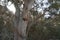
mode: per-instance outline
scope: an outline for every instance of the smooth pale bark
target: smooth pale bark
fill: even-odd
[[[14,40],[26,40],[27,34],[26,34],[26,28],[27,28],[28,20],[29,19],[29,13],[28,10],[31,9],[29,8],[31,4],[30,3],[33,3],[33,1],[30,0],[24,0],[23,14],[22,15],[20,14],[20,10],[18,6],[17,0],[14,0],[14,4],[16,9],[16,13],[15,13],[14,26],[16,30],[14,31]],[[23,20],[23,18],[26,18],[27,20]],[[30,5],[29,4],[30,4]],[[28,8],[29,8],[29,9]]]
[[[17,28],[14,30],[18,29],[19,19],[20,14],[20,10],[17,4],[16,5],[16,1],[14,4],[15,4],[16,11],[15,15],[14,24],[14,28]],[[18,40],[18,35],[17,31],[19,30],[15,31],[14,32],[14,40]]]
[[[15,3],[16,12],[14,22],[14,27],[18,30],[14,31],[14,40],[26,40],[26,33],[27,21],[24,21],[22,16],[23,14],[21,16],[20,11],[20,10],[17,3],[16,4],[16,0],[15,2],[14,5]]]
[[[18,29],[19,33],[23,36],[22,38],[20,37],[19,36],[18,40],[26,40],[26,31],[27,23],[24,21],[20,21],[19,24],[20,28],[19,26]]]

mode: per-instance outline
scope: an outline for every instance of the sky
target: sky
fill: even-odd
[[[7,7],[9,10],[10,11],[14,13],[15,15],[16,10],[14,6],[14,4],[12,4],[9,0]]]
[[[10,1],[9,0],[7,7],[8,9],[14,13],[16,12],[16,10],[13,3],[12,5]],[[45,5],[40,8],[36,9],[39,11],[42,11],[42,8],[45,8],[50,6],[45,4],[43,4]],[[47,3],[48,1],[49,0],[44,0],[43,3]],[[42,1],[40,0],[37,1],[38,3]]]
[[[50,5],[48,2],[48,0],[44,0],[43,2],[43,6],[37,9],[39,11],[37,12],[42,12],[43,14],[43,9],[46,8],[48,8]],[[8,10],[12,12],[14,15],[16,11],[14,4],[13,4],[9,1],[7,6]],[[39,5],[39,1],[40,2],[43,0],[38,0],[36,1]],[[45,15],[45,17],[49,17],[49,15]],[[48,4],[47,6],[46,3],[48,3]],[[23,7],[22,5],[21,7]],[[4,0],[2,0],[2,1],[3,1]],[[0,4],[1,4],[1,3],[0,2]]]

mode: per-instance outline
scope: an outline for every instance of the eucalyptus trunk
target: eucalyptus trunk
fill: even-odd
[[[26,35],[27,37],[26,32],[27,24],[28,22],[23,20],[23,17],[25,13],[26,13],[24,9],[22,10],[24,10],[22,14],[20,14],[20,10],[18,5],[15,1],[14,5],[15,4],[16,11],[15,15],[14,24],[15,29],[14,34],[14,40],[26,40]]]

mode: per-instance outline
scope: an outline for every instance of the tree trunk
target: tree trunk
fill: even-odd
[[[20,10],[17,3],[16,2],[14,3],[15,5],[16,10],[14,22],[14,26],[16,30],[14,32],[14,40],[26,40],[26,31],[27,25],[27,21],[24,21],[22,15],[20,14]],[[24,11],[23,12],[24,14]]]
[[[26,40],[26,31],[27,23],[26,22],[21,20],[19,23],[20,25],[19,24],[20,28],[19,26],[18,29],[19,33],[23,36],[22,37],[18,37],[18,40]]]

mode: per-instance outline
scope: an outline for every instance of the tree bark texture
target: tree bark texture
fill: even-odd
[[[14,31],[14,40],[26,40],[26,28],[27,28],[27,21],[24,21],[23,18],[24,15],[23,14],[22,15],[20,15],[20,10],[18,4],[16,3],[16,0],[14,4],[15,4],[15,8],[16,8],[15,19],[14,19],[14,26],[16,28],[16,31]],[[24,10],[23,13],[25,14],[26,12],[24,13]],[[22,15],[23,15],[23,16]]]

